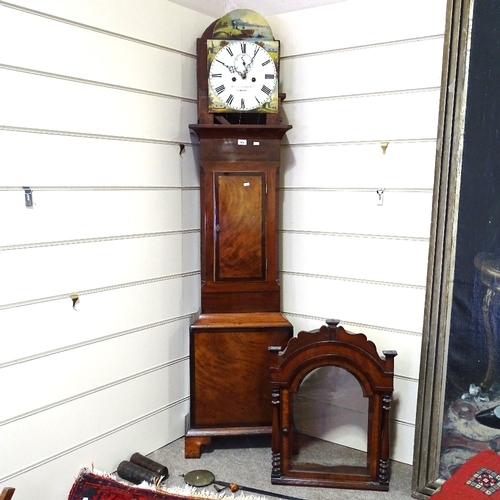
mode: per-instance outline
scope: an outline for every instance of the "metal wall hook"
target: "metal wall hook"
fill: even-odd
[[[33,205],[32,189],[29,187],[23,187],[22,189],[24,190],[25,196],[25,205],[27,208],[31,208]]]
[[[383,201],[384,196],[385,188],[379,188],[381,189],[377,189],[376,192],[378,196],[378,200],[377,205],[382,207],[384,199]]]
[[[72,301],[72,306],[74,310],[76,310],[76,306],[79,301],[79,297],[78,294],[74,293],[75,294],[71,294],[70,297]]]

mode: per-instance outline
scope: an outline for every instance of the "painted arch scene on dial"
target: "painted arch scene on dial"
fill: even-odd
[[[250,38],[264,40],[274,40],[271,28],[264,17],[255,11],[248,9],[236,9],[222,16],[217,22],[213,30],[213,38],[226,40],[231,39],[239,39]]]

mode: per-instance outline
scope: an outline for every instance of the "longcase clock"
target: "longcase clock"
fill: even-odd
[[[256,434],[271,434],[272,419],[269,346],[285,346],[292,335],[292,326],[280,312],[280,290],[278,278],[278,248],[277,239],[278,209],[277,186],[281,141],[291,126],[281,124],[280,110],[284,95],[279,93],[279,42],[274,40],[270,27],[262,16],[250,10],[236,10],[224,16],[208,27],[197,43],[198,123],[188,126],[198,139],[201,177],[201,315],[190,327],[190,411],[185,440],[185,458],[201,457],[201,446],[210,443],[213,436]]]

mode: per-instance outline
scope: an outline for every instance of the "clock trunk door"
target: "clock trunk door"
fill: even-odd
[[[217,172],[215,180],[215,255],[214,281],[266,281],[266,172],[251,173],[247,172]]]

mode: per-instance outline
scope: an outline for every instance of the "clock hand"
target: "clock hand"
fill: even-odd
[[[228,68],[231,73],[237,72],[239,75],[239,73],[235,66],[230,66],[225,63],[219,59],[216,59],[216,61],[220,63],[226,67],[227,68]]]
[[[230,66],[220,60],[216,60],[219,62],[229,69],[230,72],[232,73],[236,73],[243,79],[245,79],[247,74],[247,71],[242,72],[234,65]]]
[[[242,79],[246,79],[248,74],[251,69],[253,61],[256,57],[257,51],[255,51],[253,57],[251,58],[245,52],[238,55],[234,60],[234,66],[237,72]]]
[[[235,64],[234,65],[235,70],[242,79],[246,79],[246,78],[248,71],[246,67],[246,63],[244,58],[242,54],[241,56],[237,56],[234,60]],[[241,66],[243,66],[243,68],[241,71]]]
[[[248,65],[243,60],[244,69],[244,73],[242,76],[240,73],[240,76],[244,79],[246,79],[247,75],[251,68],[253,60],[253,57],[252,59]]]
[[[251,69],[255,58],[258,52],[258,50],[257,48],[254,52],[254,54],[251,59],[247,66],[245,63],[244,63],[246,71],[245,72],[245,78],[246,76],[246,75]]]

